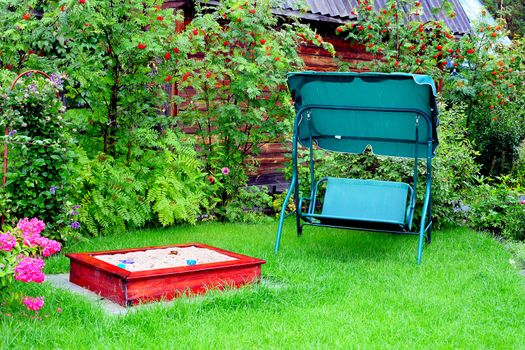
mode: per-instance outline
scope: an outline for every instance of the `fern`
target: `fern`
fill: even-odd
[[[136,132],[141,138],[139,157],[129,163],[122,163],[104,155],[96,158],[83,166],[87,170],[83,175],[83,183],[85,191],[79,217],[82,227],[91,235],[96,236],[101,234],[121,232],[131,228],[138,228],[157,223],[166,226],[178,223],[195,223],[197,217],[207,205],[204,189],[203,175],[201,171],[202,163],[197,157],[192,143],[186,141],[182,142],[176,133],[168,130],[162,138],[153,130],[143,130]]]

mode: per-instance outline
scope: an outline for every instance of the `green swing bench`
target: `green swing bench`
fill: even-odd
[[[301,72],[288,74],[288,85],[296,108],[292,146],[293,173],[290,186],[282,207],[275,246],[276,254],[279,249],[286,209],[293,193],[294,197],[297,235],[301,235],[303,226],[307,225],[419,235],[417,263],[421,262],[424,239],[430,244],[432,228],[431,162],[438,144],[437,134],[438,112],[435,97],[436,91],[434,82],[429,76],[398,73],[343,73]],[[412,185],[401,182],[325,177],[315,182],[314,149],[357,154],[362,153],[369,147],[378,155],[414,159],[414,175]],[[298,143],[310,150],[309,162],[311,187],[309,197],[299,198],[298,159]],[[415,208],[419,159],[426,159],[427,171],[421,221],[418,232],[411,231]]]

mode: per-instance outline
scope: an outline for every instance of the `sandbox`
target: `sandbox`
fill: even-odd
[[[189,243],[176,245],[147,247],[96,252],[65,254],[70,260],[70,282],[98,293],[102,296],[124,306],[134,305],[139,303],[160,300],[169,300],[184,295],[202,294],[211,289],[222,289],[226,287],[239,287],[248,283],[257,282],[260,278],[261,266],[266,261],[199,243]]]

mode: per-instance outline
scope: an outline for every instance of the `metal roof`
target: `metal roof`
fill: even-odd
[[[352,14],[353,10],[358,8],[357,0],[280,0],[274,2],[274,6],[287,12],[291,12],[299,17],[323,21],[339,23],[351,20],[356,20],[357,16]],[[434,15],[429,10],[441,6],[441,0],[420,0],[424,11],[420,16],[421,21],[425,22],[431,20],[444,20],[448,27],[456,34],[461,34],[470,33],[471,29],[471,25],[468,16],[458,0],[449,0],[454,8],[456,14],[456,18],[450,18],[442,14]],[[386,7],[386,0],[376,0],[374,3],[375,10]],[[302,11],[306,2],[307,12]]]

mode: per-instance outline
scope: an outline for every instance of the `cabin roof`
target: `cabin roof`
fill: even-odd
[[[357,0],[278,0],[273,3],[277,11],[284,15],[294,15],[305,19],[321,21],[321,22],[342,23],[357,19],[356,15],[351,13],[358,8]],[[431,13],[431,9],[441,6],[441,0],[420,0],[423,10],[420,19],[424,22],[434,20],[444,20],[448,27],[456,34],[462,35],[471,32],[471,24],[467,15],[459,0],[450,0],[456,14],[455,18],[450,18],[442,13],[435,15]],[[386,7],[387,0],[375,0],[374,5],[376,10]]]

